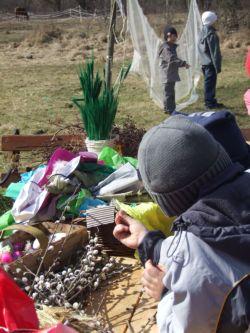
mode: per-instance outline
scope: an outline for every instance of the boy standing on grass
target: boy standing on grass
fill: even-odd
[[[149,231],[138,221],[121,212],[117,214],[114,236],[126,246],[139,250],[140,259],[145,266],[142,282],[147,293],[159,301],[157,316],[157,322],[160,333],[245,333],[250,327],[250,212],[250,176],[239,163],[233,163],[229,156],[220,143],[211,136],[208,131],[185,116],[178,115],[170,117],[164,122],[148,131],[143,138],[138,151],[139,169],[145,188],[167,216],[177,216],[173,224],[174,235],[167,238],[159,231]]]
[[[200,58],[200,62],[202,67],[202,71],[204,76],[204,101],[206,109],[216,109],[225,107],[223,104],[217,102],[216,97],[216,90],[217,76],[221,71],[221,63],[222,59],[221,55],[219,38],[213,25],[214,25],[217,20],[217,15],[211,11],[207,11],[202,14],[202,23],[203,25],[198,44]]]
[[[159,51],[160,65],[162,73],[162,82],[164,85],[165,96],[164,101],[164,112],[171,114],[175,111],[176,107],[175,98],[175,82],[180,81],[180,77],[178,71],[180,67],[185,67],[187,70],[190,66],[186,63],[188,62],[182,60],[178,58],[176,50],[178,45],[176,43],[177,37],[177,32],[175,28],[170,26],[166,26],[164,30],[164,43],[160,46]]]

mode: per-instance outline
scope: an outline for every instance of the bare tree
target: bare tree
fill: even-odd
[[[77,0],[78,3],[83,9],[88,10],[89,10],[89,7],[90,3],[86,0]]]
[[[110,0],[77,0],[77,3],[84,9],[88,11],[93,11],[91,12],[98,11],[102,11],[109,12],[110,8]]]
[[[217,0],[216,3],[217,11],[219,12],[220,16],[220,22],[221,28],[222,28],[227,31],[237,30],[239,27],[239,25],[238,10],[242,8],[240,0]]]
[[[166,20],[167,24],[171,25],[170,24],[172,23],[173,13],[173,0],[166,0]]]
[[[198,1],[198,2],[200,6],[200,8],[203,12],[204,11],[210,10],[213,2],[213,0],[202,0]]]
[[[55,11],[60,11],[62,8],[62,0],[44,0],[44,3],[46,3],[52,7]]]

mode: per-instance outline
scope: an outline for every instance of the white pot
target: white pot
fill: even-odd
[[[98,155],[105,146],[108,146],[112,148],[114,147],[114,140],[110,139],[104,140],[91,140],[87,138],[86,137],[85,143],[88,151],[91,152],[96,153]]]

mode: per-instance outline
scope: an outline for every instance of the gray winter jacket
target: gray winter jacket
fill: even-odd
[[[186,63],[186,61],[184,61],[178,58],[176,50],[178,46],[177,44],[170,44],[166,42],[165,42],[160,46],[159,50],[160,66],[162,70],[162,83],[173,82],[175,82],[180,81],[180,77],[178,71],[180,67],[185,67]]]
[[[229,168],[212,183],[201,191],[201,198],[189,209],[174,221],[173,228],[175,235],[166,239],[156,231],[149,232],[139,247],[140,258],[144,262],[149,258],[156,264],[160,262],[166,267],[166,274],[163,280],[165,286],[168,291],[163,297],[158,307],[157,322],[161,333],[243,333],[248,332],[250,320],[250,280],[248,279],[244,285],[238,285],[227,301],[228,295],[239,281],[250,273],[250,176],[248,172],[242,172],[244,168],[236,164]],[[225,303],[226,311],[222,310]]]
[[[183,231],[180,235],[170,237],[163,241],[161,249],[160,263],[166,267],[166,274],[163,280],[165,287],[169,290],[158,305],[157,322],[160,333],[216,333],[217,324],[222,308],[224,301],[236,282],[248,273],[250,269],[250,265],[211,247],[198,237],[190,232]],[[222,330],[223,333],[227,333],[231,331]],[[233,333],[239,332],[237,329]]]
[[[202,29],[199,39],[198,45],[199,53],[200,63],[202,66],[206,65],[210,65],[212,64],[216,70],[217,74],[221,72],[221,60],[222,60],[220,48],[219,38],[214,27],[205,25]]]

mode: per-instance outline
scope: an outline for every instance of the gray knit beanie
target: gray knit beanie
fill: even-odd
[[[176,115],[169,118],[161,124],[150,129],[144,136],[140,145],[138,155],[140,173],[146,189],[159,205],[166,215],[172,216],[176,216],[181,214],[195,203],[198,199],[200,189],[208,184],[219,174],[232,164],[232,162],[222,146],[201,126],[193,122],[186,117],[181,115]]]

